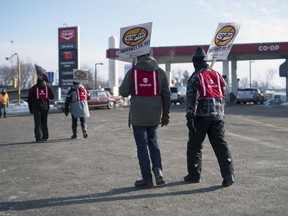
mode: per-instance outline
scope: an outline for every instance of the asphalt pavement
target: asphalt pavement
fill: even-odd
[[[132,131],[127,126],[128,107],[121,107],[110,110],[104,109],[90,110],[91,116],[88,120],[88,138],[84,139],[80,132],[78,140],[71,140],[71,118],[56,110],[51,110],[48,118],[50,138],[46,143],[35,143],[33,130],[34,126],[32,115],[26,113],[11,115],[0,121],[0,215],[14,215],[36,216],[49,215],[58,216],[138,215],[163,215],[167,216],[184,215],[232,216],[243,215],[275,215],[279,216],[288,215],[288,143],[288,107],[284,106],[242,105],[227,105],[225,122],[227,140],[231,150],[234,161],[236,182],[230,187],[224,189],[221,185],[222,180],[217,161],[208,139],[204,141],[202,182],[197,184],[188,184],[183,181],[183,177],[187,174],[186,163],[186,150],[188,131],[185,125],[185,107],[181,105],[173,105],[171,111],[171,121],[167,127],[159,128],[159,142],[161,150],[166,182],[165,186],[143,190],[135,189],[134,181],[141,178]]]

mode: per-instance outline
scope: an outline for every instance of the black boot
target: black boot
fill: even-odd
[[[76,133],[74,133],[71,137],[71,139],[77,139],[78,138]]]
[[[148,180],[143,179],[141,180],[137,180],[135,183],[135,187],[146,189],[151,188],[153,187],[153,183],[152,179],[146,179]]]
[[[162,171],[160,169],[156,169],[152,172],[154,172],[154,174],[156,182],[157,185],[161,185],[165,184],[165,182]]]
[[[225,187],[231,186],[234,182],[235,180],[233,175],[229,175],[225,176],[224,180],[223,178],[222,186]]]

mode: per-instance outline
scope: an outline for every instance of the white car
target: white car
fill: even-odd
[[[176,105],[178,103],[182,104],[185,103],[186,99],[186,87],[182,86],[178,86],[176,87],[170,87],[171,96],[170,94],[171,103]]]
[[[235,103],[238,104],[242,103],[246,104],[247,102],[251,102],[255,104],[259,103],[263,104],[264,102],[264,97],[262,92],[257,88],[246,88],[242,89],[239,89],[237,94]]]
[[[18,106],[19,104],[18,105],[18,100],[12,100],[10,101],[9,102],[9,106],[10,104],[13,105]],[[25,100],[20,100],[20,106],[28,106],[28,102],[24,101]]]

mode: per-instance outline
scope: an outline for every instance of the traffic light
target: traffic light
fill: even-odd
[[[37,82],[37,75],[35,73],[33,76],[33,84],[35,85]]]
[[[13,87],[16,88],[17,88],[17,78],[15,77],[12,78],[13,83]]]

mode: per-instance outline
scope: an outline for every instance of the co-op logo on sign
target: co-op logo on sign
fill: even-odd
[[[224,46],[228,44],[234,37],[236,33],[236,29],[233,26],[229,25],[227,26],[225,26],[218,31],[215,37],[214,41],[217,46]]]
[[[75,36],[74,30],[63,30],[61,33],[61,38],[66,39],[64,40],[69,40]]]
[[[143,42],[148,36],[148,30],[142,27],[137,27],[135,28],[130,29],[123,35],[122,39],[123,43],[127,45],[128,46],[134,46],[139,44]]]
[[[276,51],[281,47],[278,45],[262,45],[258,47],[258,50],[261,51]]]
[[[80,70],[76,70],[74,73],[74,76],[78,79],[85,79],[86,77],[86,73],[85,72]]]

